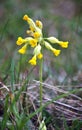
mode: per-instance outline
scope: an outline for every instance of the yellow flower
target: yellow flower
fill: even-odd
[[[60,50],[57,50],[51,46],[48,42],[45,41],[45,47],[53,52],[55,56],[58,56],[60,54]]]
[[[62,48],[67,48],[68,46],[68,41],[66,42],[60,41],[59,44]]]
[[[22,48],[18,50],[19,53],[24,54],[26,53],[27,45],[26,43]]]
[[[41,30],[43,27],[43,25],[41,21],[37,20],[36,21],[36,26],[40,28]]]
[[[31,35],[32,36],[35,38],[40,38],[38,37],[42,36],[42,32],[40,28],[38,27],[37,26],[35,22],[30,18],[29,19],[28,15],[24,15],[23,19],[27,21],[30,27]],[[39,22],[40,27],[41,25],[41,23]],[[28,31],[27,32],[29,35]],[[34,34],[34,32],[35,32],[35,33]],[[32,35],[32,33],[33,33],[33,34]]]
[[[32,29],[36,31],[36,27],[37,28],[35,23],[32,19],[27,16],[29,15],[24,15],[23,20],[26,20],[28,23],[30,27],[30,29]]]
[[[42,59],[43,58],[43,54],[41,53],[40,53],[37,55],[38,59]]]
[[[29,30],[27,30],[27,34],[30,36],[23,39],[22,37],[18,37],[18,41],[17,39],[16,44],[20,46],[21,45],[24,43],[24,46],[20,49],[18,51],[19,53],[24,54],[26,53],[27,47],[29,45],[34,48],[33,53],[34,57],[33,55],[32,59],[29,60],[29,62],[31,65],[35,65],[37,64],[36,61],[37,59],[41,59],[43,58],[43,54],[41,52],[42,46],[45,46],[48,50],[52,51],[55,56],[58,56],[60,54],[61,50],[58,50],[54,48],[53,47],[51,44],[55,44],[56,43],[62,47],[63,48],[67,48],[68,46],[68,41],[64,42],[59,40],[53,36],[46,38],[43,37],[43,35],[42,31],[43,25],[41,21],[37,20],[34,22],[29,16],[25,14],[23,18],[23,20],[27,21],[27,22],[29,25]]]
[[[67,48],[68,46],[68,40],[67,42],[59,41],[57,38],[53,37],[48,37],[50,38],[45,38],[52,43],[57,43],[63,48]]]
[[[21,45],[27,41],[21,37],[18,37],[18,40],[16,42],[17,45]]]
[[[57,50],[54,48],[53,47],[52,51],[56,57],[57,56],[60,54],[61,50]]]
[[[31,39],[29,42],[31,46],[32,47],[38,46],[37,45],[37,40],[35,39]]]
[[[42,35],[38,32],[35,32],[33,35],[34,38],[38,38]]]
[[[23,18],[23,20],[28,21],[30,21],[30,17],[29,19],[28,15],[24,15]]]
[[[30,61],[29,59],[29,63],[32,65],[36,65],[36,55],[34,55]]]

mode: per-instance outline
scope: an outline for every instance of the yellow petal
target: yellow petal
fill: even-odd
[[[36,65],[36,55],[34,55],[30,61],[29,59],[29,63],[32,65]]]
[[[38,59],[42,59],[43,58],[43,54],[41,53],[40,53],[37,55]]]
[[[53,48],[52,51],[56,57],[57,56],[60,54],[61,50],[57,50]]]
[[[34,38],[38,38],[42,35],[38,32],[35,32],[33,35]]]
[[[27,45],[25,45],[20,49],[17,51],[21,54],[25,54],[27,49]]]
[[[37,40],[35,39],[31,39],[29,42],[31,46],[32,47],[38,46],[37,45]]]
[[[27,16],[29,15],[24,15],[23,18],[23,20],[28,21],[31,19]]]
[[[59,44],[62,48],[67,48],[68,46],[68,41],[66,42],[60,41]]]
[[[16,42],[17,45],[23,45],[21,44],[25,43],[25,39],[21,38],[23,37],[18,37],[18,40]]]

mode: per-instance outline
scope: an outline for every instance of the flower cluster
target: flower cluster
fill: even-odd
[[[36,21],[35,23],[30,17],[27,16],[29,15],[24,15],[23,20],[27,21],[27,22],[29,25],[29,30],[26,31],[29,36],[29,37],[24,38],[20,37],[18,37],[16,44],[20,46],[21,45],[23,45],[21,49],[18,50],[19,53],[24,54],[26,53],[27,49],[27,48],[29,45],[34,49],[33,52],[33,56],[29,61],[30,64],[32,65],[36,65],[37,63],[37,59],[42,59],[43,57],[42,50],[42,46],[45,46],[48,50],[52,51],[52,53],[56,56],[58,56],[60,54],[61,50],[58,50],[52,47],[51,44],[55,44],[55,43],[59,44],[62,48],[67,48],[68,46],[68,41],[64,42],[63,41],[59,41],[57,38],[53,37],[44,38],[43,35],[42,31],[43,25],[41,21],[37,20]]]

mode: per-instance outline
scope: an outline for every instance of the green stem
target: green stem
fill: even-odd
[[[42,107],[42,71],[43,63],[43,59],[41,59],[40,64],[40,66],[39,76],[40,84],[40,107]],[[41,113],[40,117],[42,118],[42,110]]]

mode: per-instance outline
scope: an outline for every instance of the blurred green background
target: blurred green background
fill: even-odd
[[[45,55],[44,58],[44,68],[43,66],[44,74],[44,78],[45,80],[48,76],[49,77],[55,82],[53,83],[81,83],[82,79],[82,1],[80,0],[29,0],[4,0],[6,1],[1,0],[0,3],[0,79],[4,79],[8,82],[7,77],[9,77],[12,59],[14,59],[15,69],[18,73],[19,65],[19,60],[21,56],[16,51],[20,48],[16,45],[16,41],[19,36],[26,37],[26,31],[28,28],[28,24],[24,21],[22,19],[23,15],[26,14],[34,20],[38,19],[42,21],[44,27],[43,30],[44,36],[54,36],[59,39],[65,41],[69,41],[69,48],[67,49],[62,49],[61,55],[59,57],[55,57],[48,51],[44,50]],[[21,65],[21,73],[25,74],[26,72],[28,76],[28,73],[29,67],[32,68],[28,65],[29,53],[28,56],[26,55],[22,58]],[[34,72],[34,76],[38,77],[38,69],[35,68]],[[27,51],[30,52],[30,51],[31,50]]]

